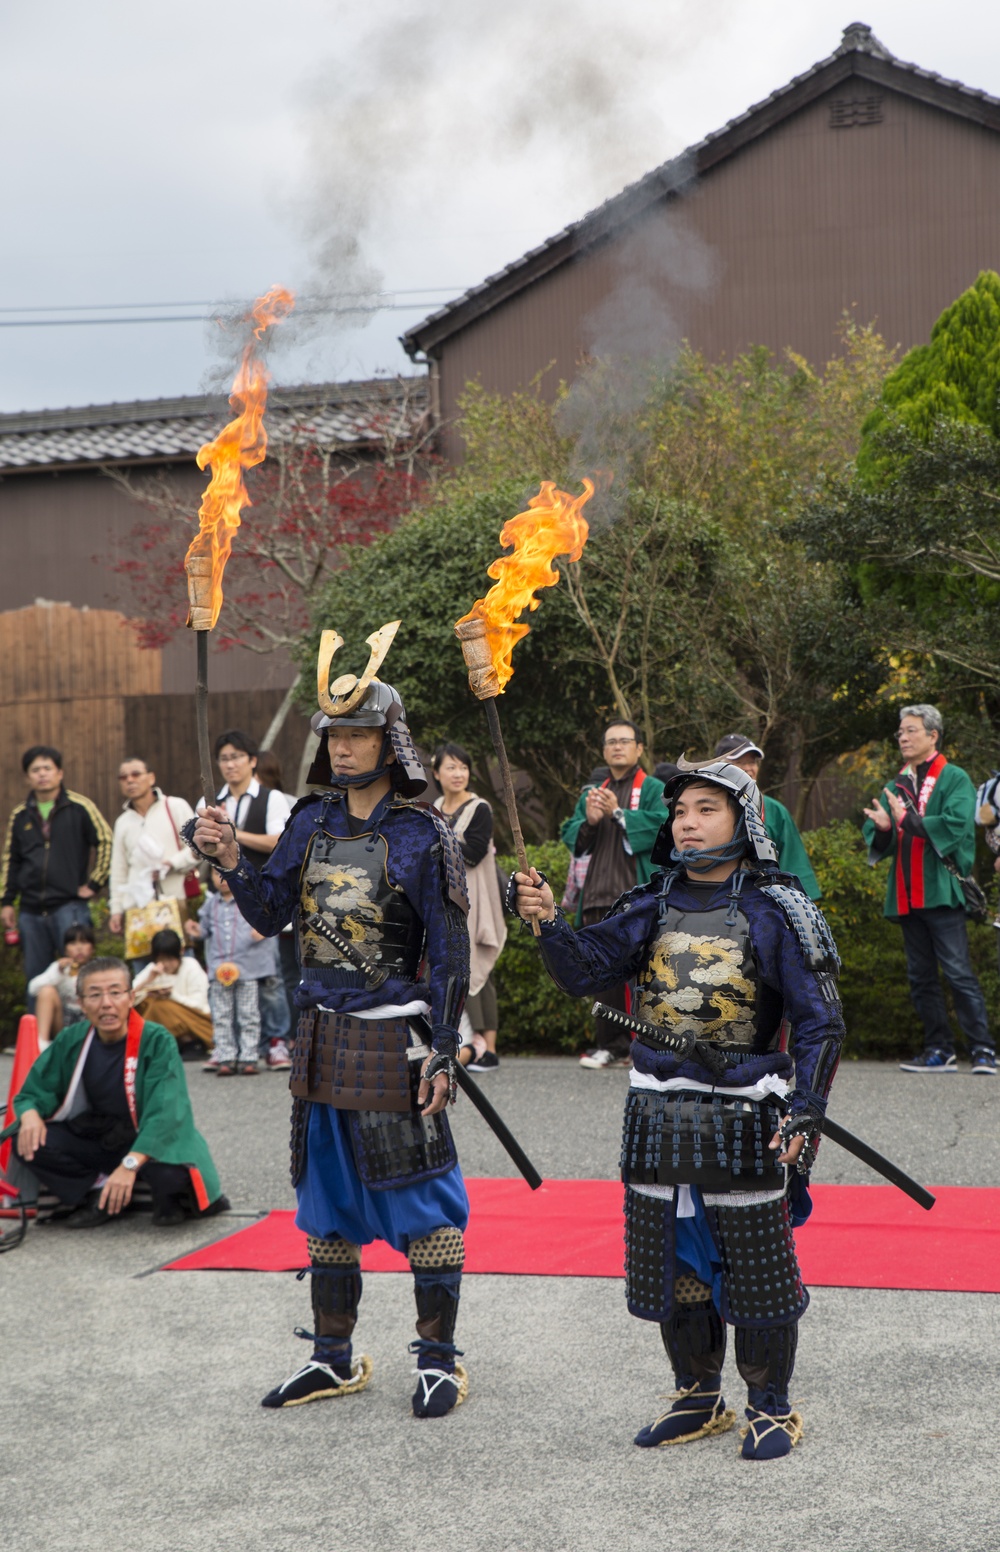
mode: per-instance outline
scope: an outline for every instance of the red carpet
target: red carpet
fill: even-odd
[[[1000,1293],[1000,1188],[934,1188],[938,1203],[928,1214],[891,1186],[814,1186],[814,1213],[795,1238],[805,1280],[810,1285]],[[533,1194],[521,1180],[475,1179],[467,1181],[473,1210],[466,1236],[468,1272],[530,1275],[617,1277],[623,1276],[622,1187],[616,1181],[552,1180]],[[267,1218],[168,1265],[165,1270],[222,1270],[289,1271],[306,1265],[305,1238],[294,1226],[292,1212],[272,1212]],[[364,1249],[362,1267],[369,1271],[405,1271],[405,1258],[378,1242]]]

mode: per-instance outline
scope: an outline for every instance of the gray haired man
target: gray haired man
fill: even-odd
[[[911,997],[924,1026],[924,1052],[901,1065],[904,1072],[937,1074],[957,1071],[954,1044],[938,968],[950,986],[957,1020],[969,1047],[973,1075],[995,1075],[996,1059],[983,993],[970,962],[963,893],[958,876],[945,866],[945,858],[963,875],[969,875],[974,861],[976,793],[969,775],[942,755],[943,722],[939,709],[921,703],[902,708],[897,739],[905,765],[865,811],[864,833],[872,864],[891,859],[884,915],[901,924]]]

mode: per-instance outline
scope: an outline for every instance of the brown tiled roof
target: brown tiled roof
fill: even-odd
[[[24,413],[0,414],[0,474],[107,465],[125,465],[187,461],[219,431],[231,413],[225,395],[150,400]],[[357,447],[379,439],[387,418],[404,416],[414,430],[427,411],[426,378],[415,378],[315,385],[270,391],[267,415],[268,436],[276,442],[307,430],[323,446]]]
[[[707,137],[678,155],[430,316],[399,338],[411,359],[423,352],[433,355],[440,344],[462,328],[593,245],[606,240],[651,205],[683,192],[686,185],[847,79],[855,76],[1000,132],[1000,99],[895,58],[864,23],[851,23],[845,30],[836,51]]]

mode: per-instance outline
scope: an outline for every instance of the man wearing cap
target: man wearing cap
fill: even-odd
[[[762,817],[768,833],[775,844],[779,869],[797,878],[810,898],[815,901],[822,898],[822,892],[794,820],[786,806],[773,796],[761,793],[760,800]],[[723,736],[717,743],[714,753],[716,758],[724,759],[746,771],[756,784],[760,765],[764,757],[762,750],[748,738],[743,735],[732,733]]]
[[[307,782],[314,790],[299,803],[265,866],[259,870],[245,858],[223,808],[206,808],[193,833],[196,847],[210,846],[245,918],[264,936],[276,936],[291,918],[300,951],[299,1022],[292,1067],[292,1174],[298,1197],[297,1226],[307,1234],[314,1330],[298,1332],[314,1344],[310,1360],[262,1400],[266,1408],[288,1407],[363,1390],[371,1377],[371,1359],[353,1356],[351,1340],[361,1295],[361,1246],[380,1238],[408,1256],[415,1283],[417,1383],[411,1406],[416,1417],[441,1417],[465,1397],[468,1381],[454,1340],[469,1204],[446,1115],[469,976],[468,904],[462,855],[451,828],[434,810],[412,802],[428,785],[395,689],[365,677],[342,695],[320,697],[324,708],[312,721],[322,740]],[[418,1033],[408,1020],[423,1017]]]
[[[653,851],[654,876],[622,897],[602,922],[573,932],[555,906],[551,890],[536,871],[515,874],[513,903],[524,920],[539,920],[542,961],[558,987],[572,995],[602,995],[606,987],[627,979],[636,991],[631,1012],[621,1022],[636,1031],[620,1158],[625,1194],[626,1290],[630,1313],[657,1324],[678,1385],[671,1407],[638,1433],[634,1443],[646,1449],[680,1444],[732,1429],[736,1419],[721,1394],[727,1325],[734,1326],[736,1365],[748,1389],[742,1456],[756,1461],[784,1457],[802,1437],[802,1421],[788,1399],[800,1318],[807,1305],[791,1229],[808,1215],[807,1173],[814,1161],[844,1032],[836,981],[840,963],[826,923],[815,905],[775,867],[775,846],[762,825],[757,786],[743,769],[720,760],[693,766],[682,760],[663,794],[668,814]],[[784,1022],[791,1027],[790,1050],[780,1048]]]

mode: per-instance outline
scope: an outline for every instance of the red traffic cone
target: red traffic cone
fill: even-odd
[[[37,1021],[33,1014],[25,1014],[20,1019],[4,1120],[4,1128],[15,1120],[14,1101],[39,1053]],[[13,1139],[9,1139],[0,1146],[0,1172],[6,1170]]]

